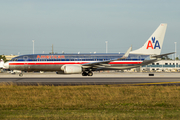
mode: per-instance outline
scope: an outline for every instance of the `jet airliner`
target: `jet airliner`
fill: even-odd
[[[93,75],[93,71],[108,70],[123,70],[128,69],[135,68],[152,63],[158,60],[164,56],[166,56],[174,53],[169,53],[160,55],[167,26],[166,22],[159,25],[159,26],[142,47],[136,50],[132,51],[131,52],[131,47],[129,48],[125,54],[121,53],[109,53],[77,54],[35,54],[23,55],[13,58],[9,61],[3,64],[6,69],[14,70],[29,71],[56,71],[57,74],[73,74],[78,73],[83,75],[81,76],[91,76]],[[153,59],[145,60],[145,59],[150,56]],[[20,73],[19,75],[20,77],[24,74]]]

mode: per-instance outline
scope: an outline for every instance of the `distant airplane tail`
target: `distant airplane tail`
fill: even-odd
[[[3,69],[4,67],[4,62],[2,58],[0,61],[0,69]]]
[[[151,55],[159,55],[161,52],[162,47],[163,43],[166,30],[167,26],[167,24],[165,23],[161,23],[163,24],[160,24],[158,28],[155,31],[146,42],[142,47],[136,50],[130,52],[130,54],[136,54]]]

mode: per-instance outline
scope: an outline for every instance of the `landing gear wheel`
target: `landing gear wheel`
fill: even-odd
[[[84,72],[83,71],[82,76],[87,76],[87,74],[88,73]]]
[[[23,73],[20,73],[19,76],[22,77],[23,75]]]
[[[90,72],[88,72],[88,76],[93,76],[93,74],[90,70]]]

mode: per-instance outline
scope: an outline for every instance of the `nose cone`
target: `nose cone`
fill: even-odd
[[[7,63],[4,63],[4,67],[5,69],[9,69],[9,62],[5,62]]]

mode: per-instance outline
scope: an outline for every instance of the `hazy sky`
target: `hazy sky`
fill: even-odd
[[[177,50],[180,50],[180,0],[0,0],[0,54],[19,54],[31,54],[33,51],[33,45],[32,40],[35,40],[35,53],[47,53],[51,52],[51,46],[54,45],[54,52],[61,53],[65,50],[65,53],[75,53],[79,52],[84,53],[94,52],[101,53],[106,51],[106,46],[105,41],[108,41],[108,52],[112,52],[116,53],[121,52],[125,52],[132,45],[134,50],[141,47],[160,24],[161,23],[167,23],[168,25],[162,51],[162,53],[170,52],[174,51],[175,42],[177,42]],[[180,55],[180,52],[176,53]]]

